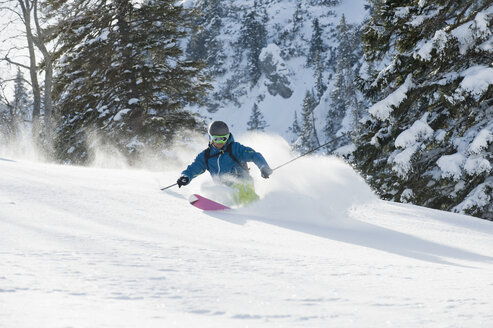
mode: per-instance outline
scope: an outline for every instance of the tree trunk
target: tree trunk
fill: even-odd
[[[53,103],[52,99],[53,77],[53,58],[52,54],[48,50],[44,42],[44,38],[43,31],[39,23],[38,12],[38,0],[32,0],[34,8],[34,13],[33,17],[36,28],[37,34],[37,38],[33,40],[36,46],[41,52],[43,56],[45,66],[44,97],[44,109],[45,115],[44,119],[45,125],[45,134],[48,142],[51,144],[53,133],[52,122],[53,124]]]
[[[20,6],[22,11],[22,16],[24,20],[24,24],[26,29],[26,37],[28,46],[30,63],[29,69],[30,73],[31,83],[33,95],[33,111],[32,115],[33,121],[33,132],[34,136],[39,136],[40,124],[41,98],[41,92],[37,75],[38,68],[36,62],[36,56],[34,46],[34,36],[32,35],[31,22],[31,12],[32,8],[30,4],[29,0],[17,0]]]

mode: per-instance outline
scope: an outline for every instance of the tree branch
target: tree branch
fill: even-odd
[[[8,55],[6,55],[0,60],[5,61],[13,65],[27,69],[30,69],[30,67],[21,63],[17,62],[14,61],[9,58]]]

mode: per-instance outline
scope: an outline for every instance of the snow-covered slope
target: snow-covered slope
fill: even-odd
[[[297,1],[277,0],[267,1],[237,0],[235,1],[222,1],[222,14],[220,18],[222,23],[219,35],[213,39],[222,43],[223,47],[219,53],[225,57],[220,60],[221,74],[213,74],[213,89],[209,102],[215,106],[192,106],[188,109],[212,120],[222,120],[228,123],[235,131],[243,133],[247,131],[254,104],[257,104],[267,125],[266,131],[279,134],[288,140],[293,139],[293,134],[287,130],[293,125],[295,111],[301,120],[302,105],[307,91],[314,90],[317,78],[314,66],[307,66],[307,57],[313,32],[313,21],[318,18],[322,31],[323,42],[327,53],[323,54],[322,64],[326,66],[324,70],[323,83],[329,87],[321,103],[314,111],[318,133],[322,140],[327,113],[332,104],[329,96],[334,86],[332,80],[335,68],[333,61],[338,43],[336,39],[336,28],[343,14],[348,24],[360,25],[367,17],[369,12],[365,9],[366,0],[346,0],[330,5],[321,1]],[[288,85],[292,93],[287,99],[278,94],[272,94],[267,86],[272,83],[264,72],[258,81],[252,81],[248,76],[247,49],[236,49],[241,38],[244,16],[254,8],[254,2],[259,6],[257,11],[260,17],[265,13],[267,20],[264,24],[267,32],[266,46],[263,50],[267,50],[273,46],[281,52],[281,56],[275,55],[278,70],[281,62],[283,74],[289,81]],[[298,6],[301,10],[300,25],[294,41],[283,41],[294,28],[294,16]],[[191,8],[199,6],[203,1],[191,0],[183,0],[184,7]],[[296,48],[296,54],[286,54]],[[335,53],[329,54],[329,47]]]
[[[258,179],[258,170],[252,169],[261,200],[252,206],[221,213],[204,213],[189,205],[186,199],[190,193],[209,191],[210,178],[205,174],[184,188],[162,192],[159,188],[174,183],[180,170],[158,171],[70,167],[3,158],[0,163],[0,327],[383,327],[492,327],[493,223],[474,218],[412,206],[379,201],[352,168],[335,158],[305,157],[276,171],[269,180]],[[282,140],[257,135],[246,140],[264,153],[273,167],[290,159],[288,147]]]

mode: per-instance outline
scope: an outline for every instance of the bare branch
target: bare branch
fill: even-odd
[[[16,62],[12,60],[6,55],[5,57],[0,60],[2,60],[8,62],[10,64],[27,69],[31,68],[30,67],[21,63],[17,62]]]
[[[19,17],[19,19],[23,20],[23,18],[21,14],[17,11],[14,8],[10,7],[1,6],[0,8],[0,12],[2,11],[6,11],[11,13]]]

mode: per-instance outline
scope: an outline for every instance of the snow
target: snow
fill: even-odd
[[[442,177],[447,178],[451,178],[455,180],[461,179],[462,172],[462,168],[467,158],[461,153],[456,153],[454,154],[441,156],[437,162],[438,167],[442,170]]]
[[[431,53],[433,49],[437,49],[437,52],[440,53],[447,50],[447,43],[449,40],[449,36],[446,32],[442,30],[438,30],[432,39],[425,42],[421,42],[424,44],[418,46],[418,50],[412,55],[416,58],[420,58],[425,61],[431,61]]]
[[[436,49],[438,53],[446,51],[447,45],[451,38],[453,38],[458,41],[460,49],[460,53],[464,54],[474,46],[474,41],[478,38],[486,39],[492,34],[490,26],[491,17],[493,16],[493,5],[483,11],[477,13],[473,21],[462,24],[450,31],[442,30],[436,31],[432,39],[420,43],[414,53],[414,57],[419,58],[419,57],[426,61],[431,60],[431,53],[433,49]],[[409,24],[414,27],[421,25],[425,19],[429,20],[440,11],[436,10],[426,15],[419,15]]]
[[[411,163],[413,155],[419,150],[424,140],[432,138],[434,134],[433,129],[428,125],[427,120],[430,113],[425,113],[421,119],[414,122],[412,126],[400,133],[395,140],[395,147],[403,149],[402,151],[397,150],[389,159],[389,163],[393,163],[392,169],[397,172],[400,177],[406,177],[412,166]]]
[[[451,178],[456,181],[460,179],[464,173],[470,176],[477,176],[482,174],[491,172],[492,168],[491,162],[488,158],[488,147],[493,141],[493,134],[491,131],[493,124],[489,123],[485,128],[471,128],[463,137],[454,139],[454,145],[457,149],[457,153],[450,155],[444,155],[436,162],[442,172],[441,176],[445,178]],[[467,204],[467,197],[465,201]]]
[[[221,33],[216,40],[224,43],[221,69],[224,69],[224,74],[216,74],[212,84],[214,88],[212,95],[217,93],[219,98],[211,97],[212,103],[209,108],[192,106],[187,109],[200,114],[211,120],[222,120],[229,123],[237,133],[243,133],[247,131],[252,108],[256,104],[264,116],[269,132],[280,134],[287,140],[292,140],[295,136],[288,130],[292,126],[295,113],[301,118],[301,108],[307,91],[313,91],[316,79],[314,67],[307,67],[305,55],[308,50],[313,31],[313,19],[318,18],[323,31],[323,41],[327,47],[336,47],[337,42],[334,31],[344,13],[347,23],[360,25],[369,13],[366,0],[341,1],[338,5],[332,6],[316,1],[306,2],[278,0],[262,2],[261,6],[265,9],[269,19],[265,26],[268,32],[266,46],[262,51],[262,60],[271,55],[272,63],[277,62],[277,75],[272,80],[264,72],[253,88],[246,74],[247,63],[246,56],[240,57],[233,46],[240,38],[242,16],[255,5],[253,0],[240,0],[227,3],[222,21]],[[329,97],[333,83],[328,70],[323,82],[330,85],[322,98],[329,101],[320,103],[313,111],[317,132],[321,142],[326,138],[324,131],[328,111],[332,104]],[[299,33],[292,42],[285,40],[285,33],[293,29],[293,16],[297,7],[300,3],[303,11],[303,21],[299,27]],[[280,85],[272,81],[278,79],[284,80],[283,85],[293,91],[289,98],[285,98],[290,92],[280,86],[285,92],[277,92]],[[199,0],[181,0],[181,4],[188,8],[198,5]],[[290,48],[295,54],[288,54]],[[324,56],[330,56],[328,52]],[[324,57],[324,61],[329,59]]]
[[[407,92],[413,87],[412,76],[413,75],[409,74],[406,79],[404,83],[395,91],[384,99],[371,106],[368,110],[370,114],[380,120],[385,120],[389,119],[390,115],[393,110],[393,107],[396,107],[403,101],[407,98]]]
[[[251,172],[262,200],[247,207],[227,212],[204,213],[188,204],[187,197],[202,190],[212,180],[204,173],[188,186],[163,192],[159,189],[174,182],[185,165],[194,158],[195,152],[183,148],[183,163],[162,163],[160,171],[92,168],[55,165],[8,157],[0,152],[0,232],[0,326],[5,327],[381,327],[488,327],[493,325],[491,273],[493,269],[493,224],[476,218],[409,205],[380,201],[350,166],[335,158],[306,156],[279,169],[267,180],[261,179],[256,167]],[[293,158],[288,146],[279,136],[259,135],[236,135],[238,140],[262,152],[273,168]]]
[[[466,210],[470,210],[476,207],[483,207],[488,204],[491,204],[492,200],[489,195],[488,188],[493,190],[493,178],[491,176],[485,180],[485,182],[480,184],[469,193],[465,200],[452,209],[456,212],[462,212]]]
[[[474,96],[477,100],[488,90],[489,86],[493,84],[493,68],[488,67],[480,65],[472,66],[460,74],[464,77],[455,93],[457,98],[461,94],[465,92],[469,93]]]
[[[459,42],[460,50],[461,54],[465,54],[470,48],[474,46],[473,41],[475,39],[474,35],[477,35],[479,37],[486,38],[492,34],[491,28],[489,23],[493,14],[493,5],[488,8],[476,14],[475,20],[461,25],[451,31],[451,35],[453,35]]]
[[[402,193],[400,199],[401,202],[406,203],[410,202],[414,197],[414,192],[410,189],[405,189]]]
[[[489,46],[492,41],[488,41],[492,34],[490,23],[493,12],[493,6],[490,7],[476,14],[475,18],[473,21],[462,24],[450,31],[442,30],[436,31],[432,39],[420,42],[416,48],[413,55],[416,58],[420,58],[425,61],[431,60],[431,54],[434,48],[439,53],[446,51],[448,42],[453,38],[458,41],[461,54],[466,54],[474,45],[474,40],[481,38],[486,40],[481,48],[487,52],[490,48]],[[480,67],[475,66],[470,68],[463,73],[464,78],[458,91],[456,97],[460,97],[461,92],[469,92],[478,98],[484,93],[490,84],[492,84],[493,69],[484,66]],[[423,17],[418,15],[410,25],[417,26],[421,24],[424,19],[429,19],[439,11],[437,10]]]
[[[493,133],[487,129],[482,129],[474,139],[472,143],[470,144],[469,148],[469,152],[473,154],[477,154],[481,152],[488,147],[488,144],[493,142]]]
[[[127,113],[131,111],[131,109],[130,108],[127,108],[120,110],[113,118],[114,121],[120,121],[122,119],[122,115],[126,115]]]
[[[395,142],[395,146],[401,148],[406,148],[413,145],[418,142],[432,137],[434,132],[432,128],[427,124],[428,112],[419,120],[414,122],[410,128],[405,130],[396,138]]]
[[[368,16],[368,12],[364,7],[369,3],[365,0],[343,0],[333,9],[337,17],[341,17],[344,15],[347,23],[352,24],[359,24],[365,20]]]
[[[106,29],[101,30],[101,34],[98,36],[92,39],[87,40],[87,45],[90,45],[96,42],[103,42],[108,41],[108,37],[110,33],[110,31],[108,28],[104,28]]]
[[[265,61],[269,55],[271,57],[273,58],[271,60],[275,66],[277,66],[283,63],[284,63],[284,61],[281,56],[281,50],[276,44],[272,43],[270,43],[264,48],[262,50],[259,56],[260,61]]]
[[[411,161],[412,163],[412,156],[417,152],[419,148],[418,144],[413,145],[406,148],[400,152],[397,150],[395,154],[389,158],[389,162],[393,163],[392,170],[396,172],[401,178],[405,178],[412,166]]]
[[[491,165],[489,161],[483,157],[479,156],[470,156],[466,161],[464,165],[464,170],[470,175],[478,175],[484,173],[489,173],[491,170]]]

